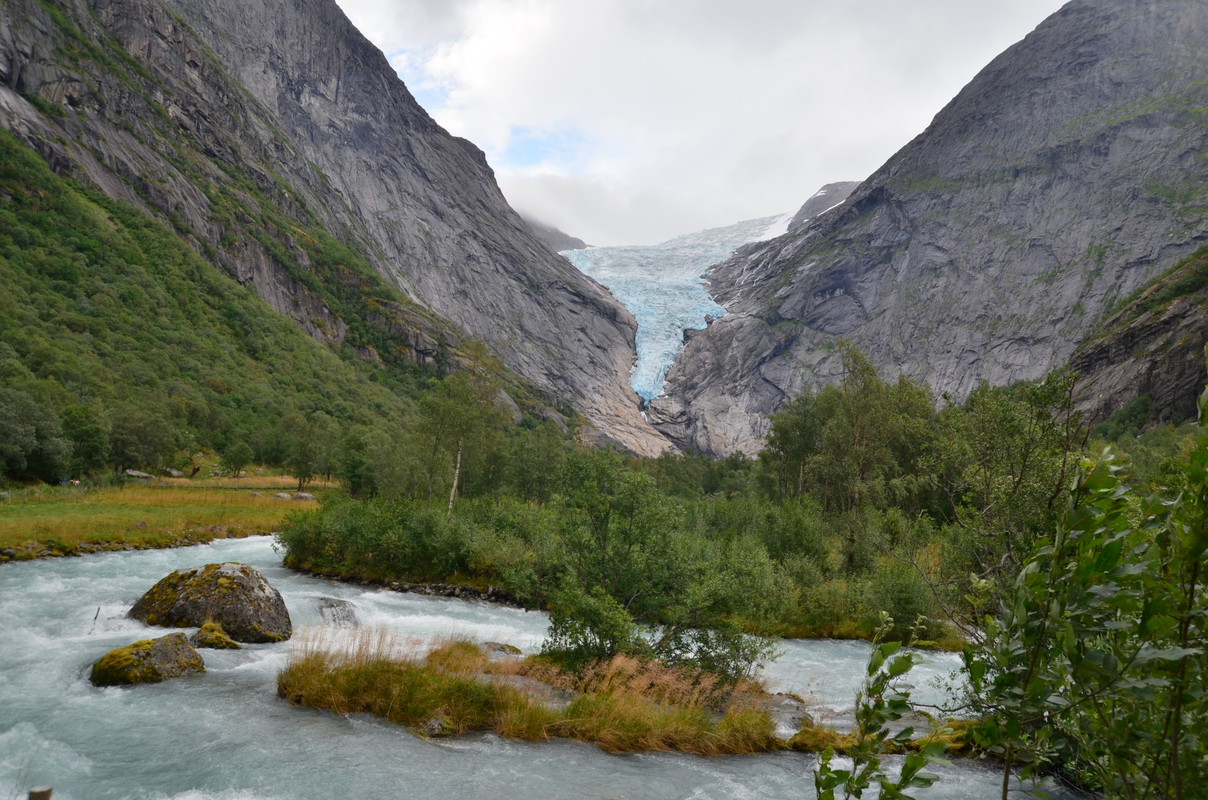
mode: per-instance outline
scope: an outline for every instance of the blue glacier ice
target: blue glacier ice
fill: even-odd
[[[715,303],[704,287],[702,277],[709,267],[726,259],[741,245],[772,238],[785,232],[792,213],[756,219],[676,237],[660,244],[649,246],[596,247],[562,252],[579,270],[604,285],[634,316],[638,325],[636,337],[637,358],[630,385],[647,402],[662,393],[666,374],[683,348],[684,330],[706,328],[706,316],[721,317],[726,310]]]

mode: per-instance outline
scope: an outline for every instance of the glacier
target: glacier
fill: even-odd
[[[727,312],[711,298],[704,285],[703,276],[711,266],[725,260],[741,245],[772,238],[785,232],[793,213],[754,219],[676,237],[656,245],[595,247],[560,252],[578,269],[605,286],[634,316],[637,322],[636,344],[637,356],[631,379],[631,387],[646,403],[662,393],[666,374],[683,348],[685,330],[703,330],[707,323],[706,316],[718,318]]]

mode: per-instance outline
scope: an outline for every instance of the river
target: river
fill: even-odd
[[[397,593],[306,576],[285,569],[267,536],[170,550],[119,552],[0,565],[0,799],[23,799],[29,786],[53,785],[55,800],[315,800],[389,798],[457,800],[624,798],[761,798],[812,798],[813,757],[794,753],[711,758],[667,754],[607,755],[593,746],[575,742],[519,743],[483,733],[450,740],[426,740],[367,716],[344,717],[290,706],[275,695],[275,680],[291,645],[248,645],[241,651],[203,650],[207,673],[148,686],[97,689],[87,680],[91,664],[110,649],[166,633],[126,618],[126,611],[140,595],[171,570],[233,559],[253,565],[282,592],[296,628],[320,625],[319,600],[332,597],[352,604],[362,625],[380,627],[420,641],[452,636],[511,643],[530,653],[539,647],[548,624],[545,615],[483,603]],[[848,715],[868,648],[862,642],[792,641],[766,673],[769,683],[818,703],[821,715]],[[965,763],[937,770],[944,778],[919,798],[962,800],[998,797],[998,773],[986,767]],[[955,658],[942,654],[926,667],[918,682],[950,672]],[[1049,787],[1050,797],[1074,799]],[[943,694],[934,687],[923,690],[933,698]]]

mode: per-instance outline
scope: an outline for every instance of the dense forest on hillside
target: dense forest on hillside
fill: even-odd
[[[0,130],[0,398],[0,476],[6,480],[58,482],[127,469],[192,471],[198,452],[223,454],[238,462],[289,467],[302,480],[334,473],[337,447],[345,437],[366,445],[360,429],[368,427],[402,441],[400,431],[423,425],[419,398],[440,383],[442,373],[435,367],[411,366],[391,357],[389,341],[376,350],[386,357],[373,364],[354,349],[374,337],[370,328],[334,350],[321,345],[214,266],[166,224],[50,172],[41,158]],[[502,371],[478,344],[449,350],[449,363]],[[338,270],[356,257],[334,243],[315,241]]]

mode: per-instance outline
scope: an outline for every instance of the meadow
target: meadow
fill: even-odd
[[[0,561],[55,555],[69,555],[104,549],[134,549],[175,546],[221,538],[268,534],[280,528],[291,510],[317,508],[315,500],[285,500],[272,497],[276,492],[292,492],[298,481],[288,476],[251,476],[242,478],[184,479],[158,479],[148,484],[96,487],[79,485],[43,486],[0,493]]]

